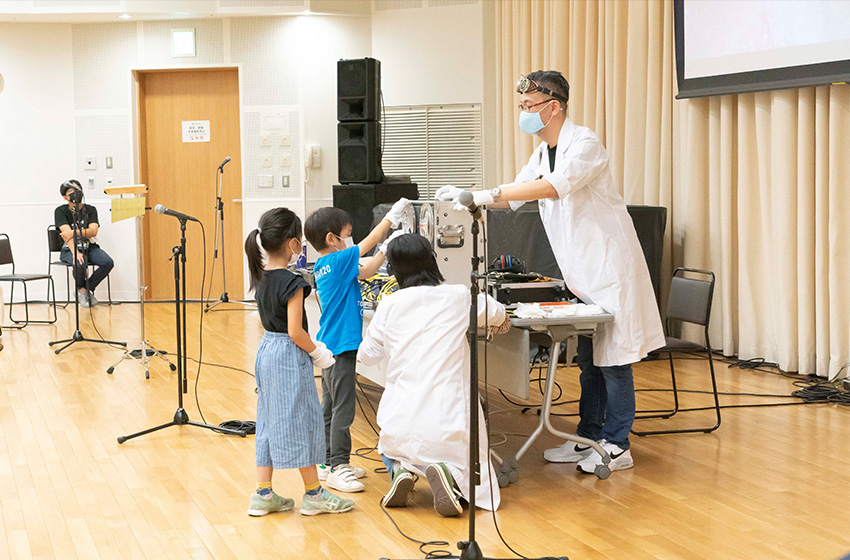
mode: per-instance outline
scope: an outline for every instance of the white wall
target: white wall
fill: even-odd
[[[57,185],[69,178],[95,177],[97,187],[86,190],[87,200],[100,210],[102,230],[101,243],[117,262],[112,275],[113,297],[119,300],[137,299],[134,221],[110,223],[107,198],[101,193],[107,177],[120,185],[138,180],[134,143],[131,69],[200,65],[239,65],[243,110],[243,236],[256,226],[258,216],[271,207],[287,205],[304,218],[311,210],[332,203],[332,185],[337,182],[336,115],[336,61],[371,56],[382,61],[382,83],[386,105],[401,105],[485,102],[483,28],[486,8],[481,2],[429,2],[379,3],[375,6],[400,5],[403,9],[376,9],[370,16],[293,16],[84,24],[0,24],[0,69],[6,81],[0,96],[0,228],[10,234],[20,270],[46,271],[46,226],[52,222],[53,208],[61,203]],[[278,188],[279,166],[275,165],[276,187],[271,191],[256,191],[258,123],[261,112],[276,110],[293,116],[292,189],[286,193]],[[172,25],[197,28],[198,55],[197,59],[170,59],[167,31]],[[304,186],[301,165],[301,143],[319,144],[322,149],[322,168],[312,170],[309,183]],[[83,170],[82,157],[113,155],[117,168],[108,172],[100,164],[95,172]],[[58,292],[65,293],[64,275],[56,275]]]
[[[372,56],[381,61],[382,87],[385,105],[412,105],[454,103],[482,103],[484,87],[482,3],[442,4],[433,5],[429,2],[405,8],[374,10],[372,18]]]

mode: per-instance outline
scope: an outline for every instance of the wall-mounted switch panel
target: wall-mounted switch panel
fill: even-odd
[[[112,169],[113,167],[113,158],[109,156],[108,155],[105,159],[105,165],[106,169]]]
[[[281,154],[280,159],[280,167],[283,168],[287,168],[291,167],[291,158],[290,154]]]
[[[261,157],[261,167],[267,168],[268,167],[272,167],[272,160],[271,156],[265,156]]]
[[[88,188],[94,188],[95,186],[95,178],[93,177],[88,177],[87,180],[87,184]]]
[[[273,175],[258,175],[258,188],[272,188],[274,185]]]
[[[288,175],[283,175],[281,176],[282,180],[282,188],[286,189],[290,188],[290,176]]]
[[[291,138],[289,134],[280,134],[279,137],[279,145],[282,146],[290,146],[291,144]]]
[[[263,147],[267,147],[272,145],[271,136],[272,135],[261,135],[260,138],[260,146]]]

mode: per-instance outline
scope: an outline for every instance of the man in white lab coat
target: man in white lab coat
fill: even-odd
[[[632,222],[609,169],[608,154],[597,136],[588,128],[577,126],[565,117],[570,85],[558,71],[538,71],[520,79],[516,88],[520,96],[520,129],[542,140],[512,183],[487,190],[473,192],[475,204],[518,208],[527,201],[538,201],[541,218],[557,262],[569,289],[584,302],[597,304],[614,316],[614,323],[601,325],[593,338],[579,337],[578,346],[581,392],[578,435],[599,441],[611,457],[611,471],[633,467],[628,436],[635,414],[635,403],[632,364],[666,343],[647,266]],[[553,462],[577,462],[579,472],[593,473],[596,465],[601,464],[601,456],[591,448],[568,442],[543,454],[546,460]],[[443,199],[456,199],[460,190],[446,185],[436,195]]]
[[[430,243],[417,233],[401,236],[389,243],[387,257],[401,289],[381,300],[358,351],[357,360],[369,366],[387,359],[386,386],[376,415],[380,430],[379,450],[393,482],[382,503],[389,507],[407,505],[407,496],[415,481],[414,474],[426,476],[431,487],[436,511],[442,516],[457,516],[463,511],[459,498],[469,499],[469,449],[470,355],[466,336],[469,323],[470,293],[467,286],[444,284]],[[499,487],[489,459],[487,431],[482,409],[479,405],[479,458],[481,465],[481,484],[476,487],[476,506],[496,510],[500,501]],[[505,317],[504,306],[488,296],[480,294],[478,309],[479,326],[503,324]]]

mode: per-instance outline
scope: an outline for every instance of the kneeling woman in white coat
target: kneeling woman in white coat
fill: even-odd
[[[390,490],[384,498],[385,506],[406,506],[408,493],[415,483],[414,474],[426,476],[431,487],[436,511],[443,516],[457,516],[463,511],[459,498],[469,499],[469,433],[470,365],[469,348],[466,336],[469,318],[470,295],[468,286],[444,284],[431,246],[425,238],[415,233],[396,238],[388,246],[388,260],[401,289],[381,301],[359,348],[358,360],[370,366],[387,358],[386,386],[377,413],[377,421],[381,430],[379,448],[392,480]],[[489,459],[486,424],[479,404],[479,430],[482,479],[476,490],[476,505],[486,509],[496,509],[500,502],[499,486]],[[479,297],[478,326],[503,324],[506,312],[501,304],[488,297],[485,311],[484,294]]]

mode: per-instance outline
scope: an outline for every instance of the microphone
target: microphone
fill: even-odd
[[[169,209],[160,204],[155,205],[155,212],[158,214],[163,214],[167,215],[172,216],[181,220],[188,220],[200,223],[200,221],[195,218],[179,212]]]
[[[473,220],[483,221],[480,207],[475,204],[473,194],[468,191],[463,191],[458,197],[457,201],[461,205],[467,208],[468,211],[472,214]]]
[[[231,157],[229,156],[228,155],[225,159],[218,167],[219,170],[223,170],[223,168],[227,163],[231,161]]]

